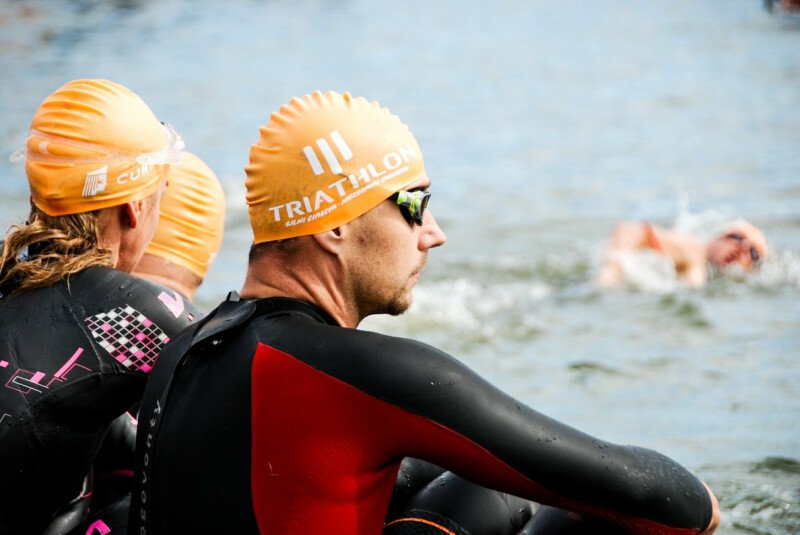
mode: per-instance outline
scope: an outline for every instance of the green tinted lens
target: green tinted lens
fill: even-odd
[[[427,206],[431,193],[427,191],[420,190],[412,191],[406,191],[400,190],[389,198],[393,199],[400,208],[401,212],[406,220],[411,224],[422,225],[423,221],[424,212]]]

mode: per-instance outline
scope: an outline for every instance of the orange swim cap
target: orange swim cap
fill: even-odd
[[[180,151],[183,147],[180,137],[171,129],[162,125],[145,103],[135,94],[121,85],[105,80],[76,80],[68,83],[47,97],[34,115],[25,149],[18,151],[12,159],[24,156],[33,202],[48,215],[55,216],[91,211],[145,198],[156,191],[166,172],[168,163],[180,161]]]
[[[292,100],[270,116],[269,124],[260,128],[260,140],[251,147],[246,184],[250,217],[255,243],[277,240],[327,231],[357,218],[408,184],[426,175],[421,151],[409,128],[387,109],[361,98],[353,98],[348,94],[315,92]]]
[[[167,190],[161,200],[159,223],[153,239],[145,253],[162,258],[191,271],[202,279],[206,274],[221,245],[223,234],[225,210],[225,199],[222,187],[213,171],[199,157],[187,152],[182,163],[170,165]]]

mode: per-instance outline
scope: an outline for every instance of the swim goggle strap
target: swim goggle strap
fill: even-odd
[[[161,150],[149,152],[132,152],[114,148],[104,145],[80,141],[44,133],[36,130],[30,130],[30,137],[34,137],[40,140],[37,153],[30,151],[27,146],[14,151],[8,159],[13,163],[21,163],[27,160],[39,161],[73,163],[97,163],[117,161],[134,161],[143,165],[153,165],[176,164],[181,162],[185,144],[181,136],[172,125],[162,122],[165,131],[167,142],[166,146]],[[91,156],[76,156],[63,153],[66,147],[77,149],[91,153]]]
[[[422,226],[423,222],[424,213],[429,201],[431,194],[428,190],[423,190],[409,191],[401,190],[388,197],[394,201],[400,209],[401,213],[409,224],[413,226],[415,224]]]

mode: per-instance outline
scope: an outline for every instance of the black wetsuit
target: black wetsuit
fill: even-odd
[[[141,401],[147,375],[164,344],[198,317],[197,311],[177,294],[122,272],[107,268],[93,267],[71,276],[69,280],[0,300],[0,533],[42,533],[55,518],[69,517],[72,507],[77,521],[86,512],[87,498],[86,477],[111,423]],[[133,428],[125,415],[115,426],[115,438],[124,442]]]
[[[452,357],[420,342],[338,327],[326,313],[302,301],[278,298],[252,301],[226,301],[199,326],[187,330],[166,348],[148,386],[138,430],[136,488],[132,495],[130,533],[312,533],[375,534],[381,531],[399,464],[405,455],[427,459],[480,484],[566,509],[609,520],[633,533],[696,533],[708,525],[712,511],[709,497],[701,482],[678,464],[655,451],[603,442],[544,416],[494,388]]]

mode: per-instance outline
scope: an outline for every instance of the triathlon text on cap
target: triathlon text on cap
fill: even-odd
[[[419,159],[419,154],[413,145],[407,144],[387,153],[377,162],[372,162],[332,182],[310,195],[268,208],[272,213],[275,222],[284,222],[285,228],[308,222],[328,214],[373,188],[409,171],[409,162]],[[325,137],[317,139],[315,143],[332,174],[338,177],[343,175],[344,169],[332,147],[337,149],[342,160],[346,162],[353,158],[353,152],[339,132],[334,130],[327,136],[333,144]],[[325,173],[325,168],[313,146],[309,144],[302,149],[313,173],[318,176]]]

